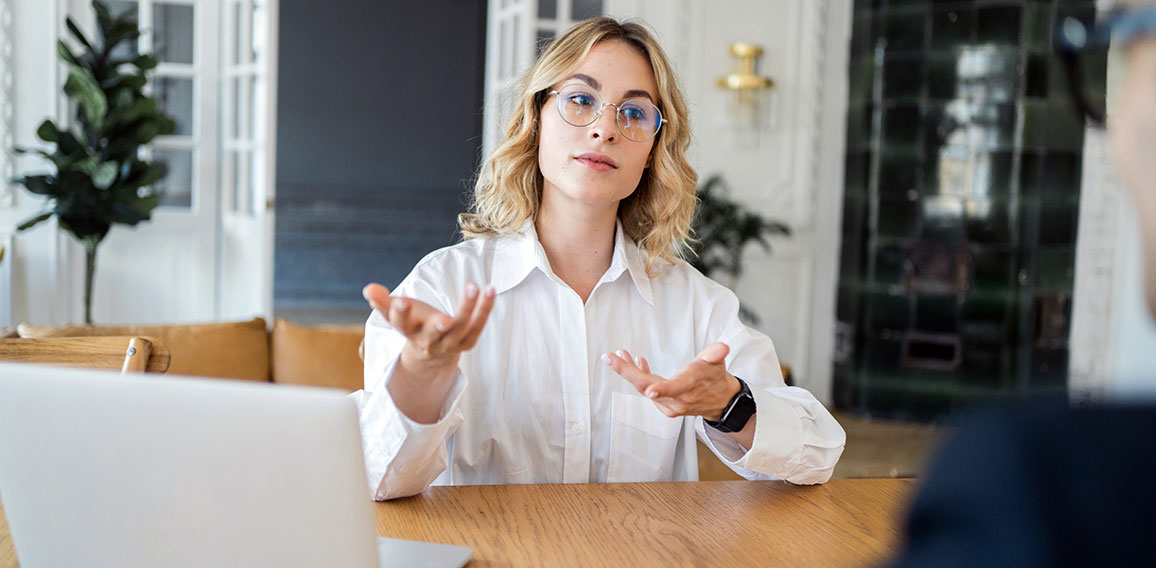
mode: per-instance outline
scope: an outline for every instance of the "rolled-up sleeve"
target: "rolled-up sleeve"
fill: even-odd
[[[448,458],[447,440],[463,421],[463,400],[466,396],[468,380],[459,369],[436,422],[429,424],[415,422],[398,409],[387,388],[387,383],[396,366],[406,339],[387,322],[379,311],[374,310],[366,323],[364,372],[365,388],[349,395],[358,404],[364,457],[371,494],[375,500],[385,500],[417,494],[424,490],[447,468]],[[398,296],[415,297],[436,306],[436,298],[411,293],[399,286]]]

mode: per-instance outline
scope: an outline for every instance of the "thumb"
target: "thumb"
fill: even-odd
[[[722,363],[729,352],[729,346],[724,343],[717,342],[708,346],[698,354],[698,358],[710,364],[717,364]]]

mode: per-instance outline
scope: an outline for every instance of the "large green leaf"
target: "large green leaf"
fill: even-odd
[[[85,146],[77,139],[75,135],[67,131],[58,131],[58,137],[57,146],[59,153],[68,156],[73,156],[85,153]]]
[[[15,182],[24,186],[29,192],[40,195],[53,196],[57,195],[60,189],[53,179],[46,175],[33,175],[15,179]]]
[[[134,20],[116,20],[105,32],[106,50],[111,51],[118,44],[124,41],[136,39],[140,34],[139,28]]]
[[[71,72],[66,82],[64,89],[67,94],[76,100],[89,124],[95,129],[100,129],[103,124],[104,117],[107,110],[107,101],[104,93],[89,70],[81,68]]]
[[[57,52],[60,59],[75,66],[80,66],[81,64],[76,57],[62,40],[57,40]]]
[[[85,36],[75,23],[70,17],[66,17],[66,26],[75,38],[89,51],[95,51],[94,49]]]
[[[112,16],[108,8],[104,3],[94,0],[92,3],[98,21],[98,25],[100,26],[102,33],[110,27],[113,22]],[[134,2],[130,11],[135,12],[136,7]]]
[[[45,119],[40,125],[37,130],[37,134],[40,139],[46,142],[58,142],[58,131],[55,125],[50,119]]]
[[[93,185],[99,189],[108,189],[116,179],[117,173],[117,162],[103,162],[96,167],[92,174]]]
[[[142,71],[151,70],[157,66],[157,60],[151,55],[144,54],[137,57],[132,61],[132,64]]]
[[[22,221],[17,225],[16,230],[20,232],[27,230],[40,223],[52,217],[53,211],[49,210],[38,214]]]

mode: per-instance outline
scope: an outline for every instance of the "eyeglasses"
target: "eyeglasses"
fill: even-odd
[[[628,139],[637,142],[646,142],[655,137],[661,127],[667,120],[662,118],[659,109],[651,102],[642,98],[631,99],[618,104],[603,102],[597,92],[586,86],[577,85],[566,87],[560,90],[551,91],[546,95],[557,95],[557,109],[564,121],[575,127],[584,127],[592,124],[600,118],[606,105],[616,107],[616,120],[619,131]]]
[[[1055,49],[1063,62],[1067,77],[1067,83],[1077,110],[1087,117],[1093,126],[1101,127],[1105,124],[1104,97],[1103,88],[1106,71],[1106,50],[1111,42],[1122,47],[1141,39],[1156,36],[1156,5],[1150,4],[1142,7],[1113,9],[1103,18],[1092,26],[1072,17],[1065,18],[1055,33]],[[1090,85],[1087,74],[1097,75]]]

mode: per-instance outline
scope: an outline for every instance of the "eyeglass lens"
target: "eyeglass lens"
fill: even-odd
[[[633,141],[646,141],[655,136],[661,124],[661,113],[655,105],[644,99],[632,99],[615,106],[617,125],[624,136]],[[596,121],[603,110],[604,106],[598,94],[592,90],[581,86],[563,88],[558,95],[558,109],[564,120],[571,125],[581,127],[589,125]]]

